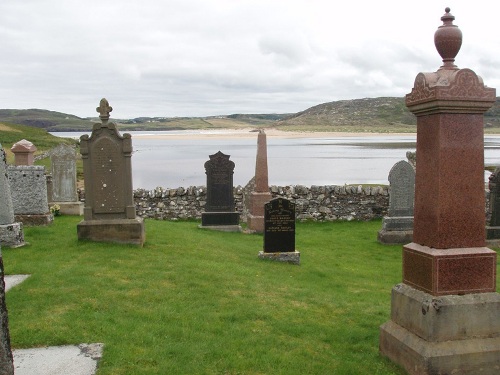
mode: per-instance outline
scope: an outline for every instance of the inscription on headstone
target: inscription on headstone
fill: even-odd
[[[292,202],[284,198],[276,198],[265,204],[264,221],[264,252],[268,253],[287,252],[295,252],[295,203]]]
[[[118,213],[124,211],[124,196],[121,192],[121,188],[120,179],[123,175],[124,164],[121,154],[121,145],[112,139],[105,137],[97,140],[91,147],[91,151],[96,156],[91,162],[91,167],[94,172],[94,178],[95,182],[94,189],[95,192],[94,213]]]

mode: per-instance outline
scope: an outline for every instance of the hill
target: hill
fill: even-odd
[[[405,105],[404,98],[392,97],[381,97],[338,101],[320,104],[295,114],[237,114],[202,117],[142,117],[131,119],[112,119],[119,124],[122,131],[143,130],[178,130],[197,129],[266,127],[292,131],[366,132],[416,132],[416,117],[409,112]],[[93,123],[99,121],[97,117],[91,118],[80,118],[76,116],[52,111],[37,109],[20,110],[6,109],[0,109],[0,122],[16,123],[44,129],[48,131],[90,131]],[[496,104],[485,114],[485,128],[490,132],[500,132],[500,98],[497,98]]]
[[[357,132],[416,132],[416,117],[406,108],[404,98],[390,97],[381,97],[338,101],[325,103],[315,106],[276,122],[276,127],[283,130],[328,131]],[[485,115],[485,128],[495,128],[500,132],[500,98],[497,98],[496,103]]]

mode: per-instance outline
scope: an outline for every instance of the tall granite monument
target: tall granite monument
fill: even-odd
[[[264,233],[264,205],[272,199],[272,196],[269,190],[268,177],[267,148],[267,137],[264,131],[260,130],[258,135],[255,174],[255,186],[254,191],[250,193],[249,201],[250,205],[249,210],[249,214],[247,218],[247,223],[249,231],[260,233]]]
[[[390,170],[388,179],[390,184],[389,195],[389,205],[388,216],[383,218],[382,228],[378,233],[378,242],[386,244],[405,244],[412,241],[413,231],[414,198],[415,182],[415,170],[409,162],[402,160],[394,165]]]
[[[12,201],[9,181],[7,177],[7,171],[6,154],[0,143],[0,244],[5,247],[19,247],[24,245],[24,239],[23,224],[20,222],[15,222],[14,210]]]
[[[296,215],[295,204],[289,200],[281,197],[273,199],[265,204],[264,215],[264,226],[263,249],[258,255],[260,259],[267,259],[300,265],[300,252],[296,251],[295,246],[295,225]]]
[[[51,194],[49,194],[49,205],[57,204],[60,208],[60,213],[67,215],[83,215],[84,202],[79,202],[78,197],[77,186],[76,153],[75,147],[67,144],[60,144],[50,151],[52,179],[52,185]]]
[[[209,155],[209,159],[204,165],[207,177],[207,198],[205,208],[205,212],[202,213],[202,223],[200,228],[205,228],[224,231],[240,231],[239,218],[239,213],[235,211],[235,206],[233,188],[233,178],[235,163],[230,160],[230,156],[219,151],[215,154]]]
[[[444,64],[434,73],[418,73],[412,92],[406,96],[406,105],[417,117],[417,153],[413,242],[403,246],[403,282],[392,289],[391,320],[380,327],[380,352],[402,366],[411,374],[498,374],[500,370],[500,295],[495,292],[497,253],[485,247],[484,152],[483,115],[496,101],[495,89],[484,86],[482,79],[469,69],[460,69],[453,64],[462,42],[462,33],[453,23],[454,17],[446,7],[442,25],[435,33],[435,44]]]
[[[5,300],[5,291],[6,291],[4,279],[4,273],[3,260],[0,245],[0,375],[14,375],[13,357],[10,344],[10,339],[8,323],[8,312]]]
[[[80,149],[83,161],[85,196],[84,219],[77,226],[78,239],[102,242],[128,243],[142,246],[145,240],[145,232],[143,220],[137,217],[133,199],[131,162],[132,148],[131,136],[126,132],[122,137],[117,129],[116,124],[108,121],[112,110],[106,99],[102,99],[97,110],[100,115],[101,123],[94,124],[91,136],[85,135],[81,136]]]

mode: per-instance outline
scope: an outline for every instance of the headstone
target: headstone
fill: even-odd
[[[496,291],[497,253],[485,247],[484,153],[484,114],[496,101],[496,89],[488,88],[471,69],[459,69],[453,63],[462,43],[462,33],[453,23],[454,17],[446,7],[443,23],[434,34],[435,45],[443,59],[443,66],[434,73],[418,73],[412,92],[406,96],[406,104],[409,110],[417,116],[417,163],[416,174],[413,242],[403,246],[403,282],[392,289],[391,319],[380,327],[380,352],[412,374],[498,374],[500,369],[500,296]]]
[[[401,160],[394,165],[390,171],[388,179],[390,183],[389,196],[389,205],[388,216],[383,218],[382,228],[378,233],[378,242],[386,244],[396,244],[400,243],[404,244],[412,241],[413,229],[414,198],[415,180],[415,171],[411,164],[403,160]]]
[[[27,140],[23,139],[12,146],[11,150],[14,155],[15,165],[18,166],[24,165],[29,166],[34,164],[34,154],[37,149],[33,144],[33,143]]]
[[[490,190],[489,203],[488,224],[486,230],[486,236],[488,244],[496,247],[500,246],[500,169],[498,166],[489,178],[489,192]]]
[[[258,136],[256,161],[255,176],[255,186],[254,190],[250,195],[250,212],[247,219],[248,230],[252,232],[263,233],[264,229],[264,205],[272,199],[272,196],[269,190],[268,177],[267,148],[267,139],[264,131],[260,129]]]
[[[74,146],[65,144],[61,144],[50,151],[52,171],[51,176],[52,177],[50,205],[58,205],[60,208],[60,213],[67,215],[83,215],[83,203],[78,201],[77,182],[76,157],[76,151]]]
[[[49,210],[47,194],[47,185],[44,166],[26,165],[17,165],[15,166],[8,166],[7,171],[11,192],[12,200],[16,222],[21,222],[26,226],[44,226],[53,223],[53,216]]]
[[[14,375],[13,357],[10,344],[10,339],[8,323],[8,314],[7,307],[5,301],[5,291],[6,291],[4,279],[4,270],[1,249],[0,245],[0,375]]]
[[[23,225],[19,222],[15,222],[14,212],[11,195],[10,186],[7,175],[6,154],[0,143],[0,244],[6,247],[17,247],[25,245],[24,240]]]
[[[233,187],[233,176],[235,165],[233,161],[229,160],[230,155],[225,155],[220,151],[215,154],[209,156],[209,160],[204,164],[207,177],[207,198],[205,208],[205,212],[202,213],[202,223],[200,228],[205,228],[226,231],[237,231],[241,230],[239,223],[239,213],[235,211],[235,207]]]
[[[295,204],[287,199],[278,197],[265,204],[264,215],[264,239],[263,251],[259,252],[259,258],[264,259],[268,259],[296,264],[300,264],[300,253],[295,248]]]
[[[84,219],[77,226],[78,239],[102,242],[128,243],[142,246],[145,240],[145,233],[143,220],[137,217],[133,197],[131,164],[132,146],[131,136],[126,132],[122,137],[117,129],[116,124],[108,121],[112,110],[106,99],[102,99],[97,110],[100,114],[101,123],[94,124],[91,136],[83,135],[80,139],[80,150],[83,161],[85,196]]]

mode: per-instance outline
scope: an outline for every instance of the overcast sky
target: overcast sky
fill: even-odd
[[[143,116],[203,116],[238,113],[284,113],[297,112],[321,103],[346,99],[387,96],[402,96],[410,92],[417,73],[437,70],[442,62],[434,47],[433,36],[448,5],[465,38],[455,63],[461,68],[470,68],[483,78],[486,85],[500,89],[500,40],[497,19],[500,15],[500,1],[440,0],[403,1],[399,0],[362,0],[356,1],[306,0],[0,0],[0,108],[41,108],[87,117],[96,116],[95,108],[105,96],[113,107],[112,118],[129,118]]]

